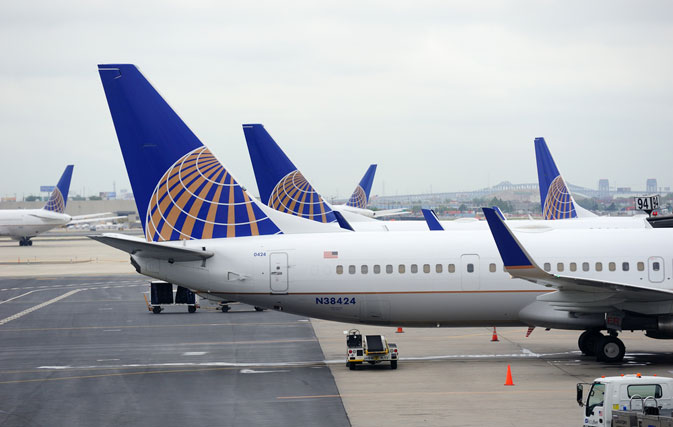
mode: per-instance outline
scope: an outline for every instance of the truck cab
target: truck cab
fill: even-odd
[[[613,423],[613,420],[631,417],[635,419],[640,414],[661,417],[671,417],[673,410],[673,378],[653,376],[643,376],[639,374],[596,378],[591,384],[581,383],[577,385],[577,401],[582,409],[583,427],[630,425]],[[586,385],[590,389],[585,401],[582,393]]]

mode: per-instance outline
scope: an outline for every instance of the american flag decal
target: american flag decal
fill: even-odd
[[[338,251],[324,251],[324,258],[327,259],[337,259],[338,257]]]

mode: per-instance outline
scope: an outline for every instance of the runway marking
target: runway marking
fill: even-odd
[[[0,302],[0,304],[3,304],[9,302],[13,300],[30,294],[36,291],[29,291],[29,292],[16,296]]]
[[[76,293],[81,291],[81,289],[76,289],[68,292],[60,296],[47,301],[32,307],[22,311],[14,315],[1,320],[0,321],[0,326],[24,316],[32,312],[66,298]]]
[[[284,323],[216,323],[194,324],[189,324],[177,325],[173,324],[169,325],[119,325],[97,326],[70,327],[52,328],[22,328],[0,329],[1,332],[14,332],[37,331],[73,330],[103,329],[114,328],[128,329],[139,328],[160,328],[195,327],[231,326],[239,327],[242,326],[264,326],[287,327],[301,327],[310,326],[310,324],[293,322],[288,322]],[[113,302],[110,300],[105,300],[108,302]]]
[[[274,370],[260,371],[249,369],[243,369],[239,372],[242,374],[256,374],[275,373],[282,373],[289,372],[289,370]]]
[[[185,352],[181,355],[186,356],[201,356],[207,354],[207,352]]]

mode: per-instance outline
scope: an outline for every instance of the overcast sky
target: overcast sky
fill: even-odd
[[[656,177],[661,185],[673,185],[673,3],[666,1],[530,1],[453,2],[447,1],[332,1],[232,2],[226,1],[4,1],[0,6],[0,140],[3,148],[0,196],[36,193],[41,185],[55,184],[66,163],[75,163],[71,192],[95,192],[130,187],[96,67],[98,63],[131,62],[141,70],[240,183],[257,193],[241,123],[262,123],[318,191],[328,197],[349,195],[370,163],[380,164],[372,192],[390,194],[468,190],[507,180],[517,183],[537,181],[532,139],[544,135],[565,178],[572,183],[594,188],[599,178],[609,178],[612,184],[644,189],[647,177]]]

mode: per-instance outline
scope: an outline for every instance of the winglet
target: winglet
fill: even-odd
[[[377,166],[376,164],[371,164],[368,169],[346,204],[348,206],[364,209],[367,206]]]
[[[354,231],[353,227],[352,227],[342,214],[338,211],[336,209],[333,213],[338,223],[341,228],[347,230]]]
[[[503,212],[501,211],[499,207],[495,206],[493,206],[493,208],[500,218],[504,221],[506,221],[506,219]]]
[[[426,222],[428,226],[431,231],[445,231],[441,224],[434,210],[430,209],[422,209],[423,214]]]
[[[59,213],[64,213],[67,203],[70,184],[74,165],[67,165],[62,175],[43,209]]]
[[[487,222],[507,271],[513,273],[511,270],[516,270],[539,269],[532,259],[519,242],[506,224],[493,208],[482,208]]]

